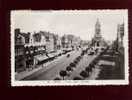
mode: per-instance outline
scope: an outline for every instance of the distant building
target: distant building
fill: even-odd
[[[63,35],[61,38],[62,49],[63,48],[68,48],[69,47],[69,43],[67,35]]]
[[[56,51],[61,49],[61,38],[57,35],[53,35],[54,43],[54,51]]]
[[[81,41],[80,37],[78,37],[74,36],[72,39],[71,45],[73,49],[78,49],[81,45]]]
[[[90,44],[90,41],[82,40],[80,42],[80,46],[83,47],[84,47],[88,48]]]
[[[57,50],[60,50],[62,46],[61,43],[61,37],[58,36],[57,41]]]
[[[75,42],[74,39],[75,41],[75,36],[74,36],[70,34],[68,36],[67,34],[68,44],[68,48],[73,48],[73,42]]]
[[[117,27],[117,41],[116,39],[117,43],[117,47],[118,51],[124,52],[123,51],[123,45],[125,44],[123,44],[124,30],[124,23],[122,24],[118,24]]]
[[[117,29],[117,36],[118,42],[120,46],[123,46],[123,42],[124,32],[124,23],[122,24],[118,24]]]
[[[95,34],[93,39],[92,40],[92,44],[91,45],[95,48],[101,48],[105,46],[106,44],[103,38],[102,39],[101,30],[101,25],[99,21],[99,19],[97,19],[97,21],[95,25]]]
[[[54,51],[54,38],[52,33],[48,32],[44,32],[46,31],[42,32],[41,32],[45,38],[46,44],[45,43],[46,48],[46,52],[49,53],[53,51]]]
[[[81,42],[81,41],[80,37],[77,37],[73,35],[69,34],[70,35],[66,35],[62,36],[62,40],[61,38],[62,43],[62,47],[65,48],[72,49],[76,49],[80,46]]]

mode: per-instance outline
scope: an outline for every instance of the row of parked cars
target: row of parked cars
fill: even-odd
[[[107,50],[107,48],[101,48],[100,51],[96,49],[94,50],[90,50],[92,51],[88,50],[86,51],[89,51],[88,56],[89,55],[93,55],[98,53],[99,51],[99,54],[90,64],[86,66],[84,70],[82,70],[79,74],[79,76],[74,77],[73,81],[74,80],[85,80],[85,79],[90,77],[91,74],[98,64],[98,62],[100,58]]]
[[[75,58],[76,59],[72,61],[74,62],[72,62],[67,66],[65,70],[60,70],[59,75],[61,77],[57,77],[53,80],[59,80],[63,79],[64,80],[66,76],[70,76],[70,72],[71,74],[73,70],[74,71],[75,68],[76,70],[77,65],[80,61],[86,52],[86,50],[82,50],[82,52],[79,56]],[[70,54],[68,54],[67,57],[70,57]]]
[[[76,66],[80,61],[85,54],[87,54],[88,50],[89,51],[88,55],[93,55],[98,53],[98,50],[91,50],[90,52],[90,49],[85,49],[87,50],[82,50],[82,51],[81,55],[77,57],[74,61],[69,64],[70,65],[66,67],[66,70],[61,70],[59,74],[61,76],[61,77],[56,77],[54,80],[61,80],[61,79],[62,76],[63,80],[64,80],[66,76],[70,76],[69,71],[71,73],[75,68],[76,70]],[[79,76],[76,76],[72,79],[75,80],[83,80],[89,77],[90,75],[96,67],[97,64],[99,60],[99,57],[104,53],[105,49],[104,48],[99,51],[100,53],[98,57],[93,60],[90,64],[86,66],[84,70],[82,70],[79,74]]]
[[[96,49],[90,48],[88,52],[88,55],[93,55],[98,54],[98,53],[103,51],[105,48],[94,48]]]

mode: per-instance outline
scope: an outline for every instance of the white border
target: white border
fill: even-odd
[[[128,49],[129,45],[128,44],[129,40],[128,42],[128,9],[121,9],[121,10],[125,11],[126,15],[125,17],[124,15],[124,23],[125,31],[124,38],[125,54],[125,79],[123,80],[61,80],[57,81],[53,80],[49,80],[33,81],[19,81],[15,80],[15,61],[14,54],[15,56],[14,47],[14,30],[11,29],[15,29],[14,28],[13,25],[14,27],[13,16],[12,18],[13,13],[17,11],[21,12],[25,11],[25,12],[29,11],[33,11],[35,10],[12,10],[10,14],[11,22],[10,30],[11,30],[11,48],[10,47],[11,51],[11,86],[70,86],[87,85],[128,85],[129,83],[129,74],[128,69],[129,71],[128,59],[129,61],[128,56],[128,52],[129,54]],[[103,12],[110,11],[114,11],[116,10],[111,10],[105,9],[107,10],[102,10],[98,9],[100,10],[87,10],[90,11],[105,11]],[[56,10],[59,11],[87,11],[85,10]],[[115,11],[121,11],[119,10],[115,9],[117,10]],[[38,10],[39,11],[35,11],[36,12],[40,11]]]

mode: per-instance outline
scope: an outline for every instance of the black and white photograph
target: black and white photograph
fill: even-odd
[[[87,10],[12,10],[10,13],[10,24],[11,46],[11,86],[51,86],[88,85],[125,85],[129,84],[129,76],[128,53],[128,9],[119,9],[111,10],[107,9],[101,10],[92,10]]]

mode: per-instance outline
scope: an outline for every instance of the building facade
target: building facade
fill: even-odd
[[[120,24],[118,24],[117,27],[117,38],[116,42],[117,40],[117,45],[116,46],[118,51],[122,52],[123,54],[124,50],[123,38],[124,36],[124,23]]]
[[[117,29],[117,36],[118,42],[120,46],[123,46],[123,42],[124,32],[124,23],[122,24],[118,24]]]
[[[69,47],[69,43],[67,35],[63,35],[61,38],[62,49],[63,48],[68,48]]]
[[[36,67],[34,66],[38,63],[35,62],[39,62],[36,60],[40,59],[36,56],[42,55],[46,53],[46,45],[45,47],[46,43],[46,40],[44,36],[39,32],[37,33],[35,32],[31,34],[29,38],[30,38],[29,41],[29,43],[27,44],[25,44],[26,55],[27,67],[29,68],[32,67]],[[39,59],[36,59],[37,58]]]
[[[101,25],[99,19],[97,19],[95,26],[95,34],[92,40],[92,44],[91,45],[95,48],[101,48],[105,46],[106,44],[101,34]]]
[[[40,62],[48,61],[47,59],[53,58],[55,57],[64,51],[71,51],[72,49],[76,49],[80,46],[81,42],[81,39],[72,35],[65,35],[61,37],[60,37],[57,35],[56,34],[44,31],[30,33],[30,32],[25,33],[21,32],[20,33],[20,29],[15,29],[15,62],[16,71],[28,69],[26,68],[32,68],[36,67],[37,64],[43,64]]]
[[[25,70],[26,68],[25,54],[24,50],[25,38],[24,39],[23,35],[21,35],[20,29],[15,29],[15,72],[19,72]]]
[[[45,43],[46,48],[46,52],[49,53],[54,51],[54,37],[52,33],[48,32],[42,32],[42,33],[45,38],[46,44]]]
[[[62,47],[61,42],[61,38],[57,35],[53,35],[54,43],[54,49],[55,53],[57,50],[61,50],[61,45]]]
[[[80,37],[77,37],[73,35],[66,35],[62,36],[62,40],[61,38],[62,44],[63,49],[64,48],[73,49],[78,49],[76,48],[80,47],[81,43],[81,41]]]

